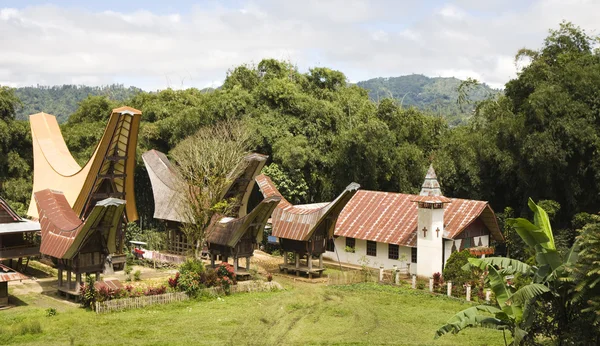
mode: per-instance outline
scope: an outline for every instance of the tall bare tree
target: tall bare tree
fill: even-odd
[[[224,199],[224,195],[234,179],[245,167],[243,158],[247,154],[250,145],[249,134],[241,122],[237,121],[224,121],[213,126],[201,128],[198,132],[179,143],[171,152],[171,156],[175,160],[180,183],[181,210],[179,212],[187,222],[183,223],[182,230],[187,237],[189,241],[196,244],[196,255],[198,255],[206,236],[206,230],[215,214],[229,216],[237,201],[230,199]]]

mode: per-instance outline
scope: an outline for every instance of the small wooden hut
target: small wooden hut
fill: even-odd
[[[0,307],[8,305],[8,281],[18,281],[28,279],[28,277],[7,266],[0,264]]]
[[[40,231],[40,223],[21,218],[8,204],[4,199],[0,198],[0,261],[5,260],[9,260],[9,266],[14,267],[18,270],[22,270],[26,269],[28,262],[29,256],[35,256],[39,254],[39,245],[35,244],[34,239],[36,233]],[[17,259],[17,263],[13,264],[13,259]],[[26,260],[25,264],[22,263],[25,258]]]
[[[262,240],[263,234],[263,230],[268,219],[280,200],[276,195],[265,199],[255,208],[248,214],[239,218],[220,218],[218,222],[213,222],[207,231],[208,236],[207,238],[208,248],[211,260],[211,265],[215,267],[215,260],[218,256],[226,263],[229,257],[233,258],[233,264],[235,273],[238,278],[242,278],[250,275],[250,260],[257,245]],[[238,262],[240,258],[246,258],[245,267],[240,267]]]
[[[41,253],[52,258],[58,270],[58,290],[63,293],[75,296],[79,294],[79,289],[82,282],[82,274],[96,274],[96,280],[99,280],[100,273],[104,270],[106,261],[108,255],[115,252],[117,244],[117,232],[125,210],[125,200],[110,198],[97,202],[86,219],[82,221],[71,207],[64,195],[60,192],[47,189],[33,193],[40,218],[42,238],[40,248]],[[63,271],[66,271],[66,284],[63,280]],[[75,282],[72,281],[72,274],[75,274]]]
[[[294,271],[298,276],[300,272],[308,274],[309,278],[314,274],[320,274],[324,271],[323,260],[323,254],[326,250],[327,242],[333,238],[336,221],[343,208],[359,189],[360,185],[352,182],[335,200],[329,203],[320,203],[294,206],[282,197],[274,184],[268,176],[261,175],[255,178],[259,188],[265,198],[276,196],[280,197],[281,201],[275,209],[272,215],[272,235],[277,237],[284,254],[284,263],[279,267],[283,271]],[[288,263],[287,252],[294,253],[294,263]],[[314,267],[312,261],[313,257],[318,257],[319,261],[318,267]],[[300,263],[301,257],[305,257],[305,264]]]

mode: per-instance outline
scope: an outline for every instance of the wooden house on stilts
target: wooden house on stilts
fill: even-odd
[[[195,246],[189,242],[186,236],[181,230],[181,224],[190,222],[186,216],[184,205],[184,200],[181,196],[179,190],[183,182],[177,177],[175,169],[164,153],[155,150],[151,150],[141,155],[149,175],[152,187],[155,205],[154,218],[163,221],[168,233],[167,248],[168,252],[175,255],[189,255],[193,250]],[[248,201],[254,185],[254,178],[261,170],[269,156],[253,153],[245,156],[239,166],[233,170],[229,179],[231,183],[223,192],[221,198],[229,200],[234,199],[238,202],[231,211],[233,217],[240,218],[246,215],[248,211]]]
[[[279,267],[283,271],[294,271],[298,276],[301,272],[307,274],[310,279],[313,274],[320,274],[324,271],[323,260],[323,254],[326,250],[327,242],[333,238],[336,221],[341,211],[361,186],[355,183],[350,184],[335,200],[329,203],[319,203],[307,205],[293,205],[284,199],[268,176],[261,175],[255,178],[259,188],[265,198],[276,196],[280,197],[281,201],[275,209],[272,215],[272,235],[278,237],[283,253],[284,263]],[[288,252],[293,253],[294,263],[288,263]],[[314,267],[312,261],[313,257],[317,257],[319,261],[318,267]],[[305,259],[305,264],[301,264],[301,258]]]
[[[40,252],[52,258],[58,270],[58,290],[68,296],[77,296],[81,285],[83,281],[82,274],[88,275],[95,274],[97,282],[101,273],[104,269],[107,257],[110,253],[114,253],[117,247],[118,231],[125,209],[125,200],[110,198],[97,202],[85,220],[81,220],[69,204],[65,196],[62,192],[47,189],[33,193],[41,226],[41,239]],[[66,283],[63,277],[63,272],[66,272]],[[75,275],[74,281],[71,274]]]
[[[207,238],[208,248],[211,260],[211,266],[215,268],[215,261],[218,255],[225,262],[232,257],[234,270],[239,280],[250,275],[250,260],[253,255],[254,250],[263,238],[263,230],[268,219],[280,200],[279,196],[273,196],[264,200],[248,214],[242,217],[233,219],[227,217],[221,218],[217,221],[212,223],[207,232],[208,236]],[[245,258],[245,267],[239,267],[239,258]]]

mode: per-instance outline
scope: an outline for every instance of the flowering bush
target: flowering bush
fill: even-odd
[[[144,294],[145,296],[158,295],[166,293],[167,287],[163,285],[159,287],[148,287],[144,292]]]
[[[126,285],[124,288],[112,289],[106,286],[102,286],[98,289],[95,288],[93,279],[91,277],[86,280],[86,284],[81,286],[81,302],[84,307],[94,308],[94,302],[100,302],[123,298],[131,298],[135,297],[157,295],[166,293],[167,289],[165,285],[158,287],[137,288],[131,285]]]
[[[178,288],[182,291],[186,292],[190,297],[196,296],[201,289],[205,287],[202,283],[201,274],[196,272],[185,272],[180,275],[178,282]]]
[[[233,268],[229,263],[223,262],[217,266],[216,270],[217,278],[217,282],[219,286],[223,287],[226,294],[230,294],[230,287],[236,283],[236,275]]]

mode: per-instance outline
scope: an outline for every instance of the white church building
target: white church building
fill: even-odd
[[[376,268],[382,266],[386,269],[392,269],[393,265],[411,274],[428,277],[437,272],[441,273],[446,262],[452,252],[468,249],[477,254],[493,254],[493,249],[489,248],[490,238],[502,242],[503,238],[497,223],[496,216],[487,202],[483,201],[449,198],[443,196],[432,165],[428,171],[419,196],[415,195],[375,191],[359,190],[342,211],[335,226],[335,239],[329,242],[325,256],[333,261],[357,265],[365,265]]]

